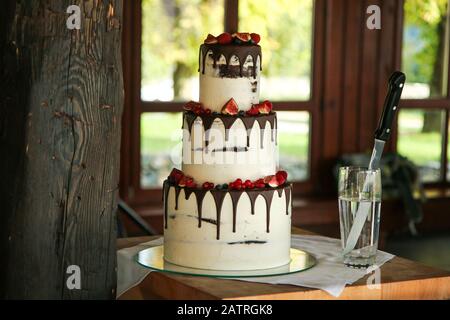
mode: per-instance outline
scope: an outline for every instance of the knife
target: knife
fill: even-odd
[[[375,139],[374,146],[369,165],[369,170],[374,170],[379,168],[380,161],[383,151],[385,143],[390,138],[392,124],[399,107],[399,103],[404,85],[406,80],[404,73],[397,71],[390,76],[388,83],[388,92],[384,102],[382,114],[377,128],[375,132]],[[365,222],[369,213],[372,203],[364,201],[360,203],[343,252],[344,256],[353,250],[359,238]],[[363,185],[363,193],[368,192],[373,180],[367,177]]]

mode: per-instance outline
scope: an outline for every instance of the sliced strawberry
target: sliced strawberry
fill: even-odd
[[[221,34],[217,37],[218,44],[227,44],[231,43],[233,38],[232,37],[230,33],[225,32]]]
[[[250,36],[251,36],[251,40],[254,44],[258,44],[260,41],[260,35],[256,33],[251,33]]]
[[[178,181],[178,186],[183,187],[189,186],[187,185],[191,183],[192,183],[193,179],[191,177],[187,176],[183,176],[179,182]]]
[[[243,42],[247,42],[251,40],[251,37],[249,33],[235,33],[234,32],[233,37]]]
[[[169,176],[169,181],[173,183],[178,184],[180,180],[184,177],[184,175],[182,171],[175,168],[171,171],[171,172]]]
[[[252,116],[257,115],[259,114],[259,110],[257,106],[258,105],[254,105],[248,110],[246,111],[247,115],[251,115]]]
[[[269,175],[268,177],[267,175],[264,179],[264,183],[267,184],[268,184],[271,180],[276,179],[275,175]]]
[[[285,183],[287,179],[288,174],[287,173],[286,171],[278,171],[276,174],[276,178],[279,184],[281,185]]]
[[[267,184],[271,187],[278,187],[280,185],[275,175],[271,175],[273,176],[269,176],[265,178],[265,180],[266,184]]]
[[[205,44],[213,44],[218,43],[218,41],[216,37],[210,34],[209,33],[207,37],[204,41]]]
[[[237,104],[233,98],[231,98],[223,107],[221,112],[224,114],[234,115],[238,114],[238,108]]]
[[[258,107],[259,112],[262,114],[269,114],[271,112],[272,108],[272,103],[269,101],[267,100],[257,105]]]

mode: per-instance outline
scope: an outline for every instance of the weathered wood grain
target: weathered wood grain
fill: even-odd
[[[0,11],[1,20],[0,57],[1,74],[0,99],[0,232],[0,295],[7,298],[62,299],[111,298],[115,296],[116,259],[115,253],[117,197],[119,165],[121,115],[123,106],[123,91],[121,57],[121,22],[122,0],[97,1],[65,0],[16,1],[8,0],[5,11]],[[66,26],[67,15],[66,10],[69,5],[78,5],[81,9],[81,30],[69,30]],[[81,267],[81,289],[69,290],[66,285],[67,269],[71,264]]]

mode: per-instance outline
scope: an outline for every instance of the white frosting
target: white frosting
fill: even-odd
[[[187,175],[193,177],[197,183],[210,182],[217,184],[229,183],[239,178],[244,181],[248,179],[253,181],[266,176],[275,174],[278,166],[278,150],[276,144],[277,134],[272,130],[269,122],[265,122],[265,129],[261,130],[257,121],[250,130],[249,145],[247,148],[247,133],[243,122],[239,119],[235,122],[229,130],[229,136],[228,141],[225,141],[225,128],[221,120],[216,119],[208,132],[210,144],[205,149],[205,133],[201,118],[197,118],[192,126],[191,135],[188,130],[183,130],[183,150],[182,171]],[[261,134],[263,134],[263,148],[261,148]],[[240,151],[234,151],[233,147],[237,147]],[[183,128],[187,128],[186,121]],[[225,153],[222,148],[226,148]]]
[[[224,77],[220,77],[219,71],[220,67],[227,64],[223,56],[217,61],[215,69],[213,59],[207,54],[205,61],[205,73],[200,72],[200,101],[205,107],[215,111],[220,112],[223,107],[230,98],[233,98],[237,103],[239,110],[248,110],[252,105],[259,103],[260,73],[260,61],[257,57],[256,76],[231,78]],[[253,69],[253,60],[249,55],[243,66],[243,70]],[[232,56],[230,64],[232,66],[240,65],[236,56]],[[202,64],[199,70],[203,70]]]
[[[201,228],[198,227],[198,217],[196,195],[192,193],[189,199],[185,200],[184,190],[180,190],[178,210],[175,210],[175,189],[171,186],[167,200],[168,220],[164,235],[164,257],[166,261],[176,264],[196,268],[219,270],[247,270],[271,268],[287,264],[290,260],[291,204],[286,215],[286,203],[285,194],[283,190],[281,199],[275,191],[270,209],[270,232],[266,232],[266,204],[263,197],[259,196],[255,203],[255,214],[251,216],[251,206],[249,198],[245,192],[238,201],[236,219],[236,232],[233,232],[233,214],[231,197],[228,193],[224,200],[220,216],[220,238],[216,239],[217,225],[202,220]],[[210,192],[207,192],[203,201],[202,212],[202,218],[217,220],[215,201]],[[244,241],[266,241],[266,243],[234,244],[229,243]]]

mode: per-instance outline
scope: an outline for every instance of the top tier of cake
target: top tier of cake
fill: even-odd
[[[259,90],[261,66],[261,47],[251,42],[246,43],[231,43],[227,44],[213,43],[205,43],[201,45],[199,55],[200,89],[200,102],[209,108],[213,111],[220,112],[225,103],[231,98],[235,100],[240,110],[246,111],[250,109],[252,105],[259,103]]]

